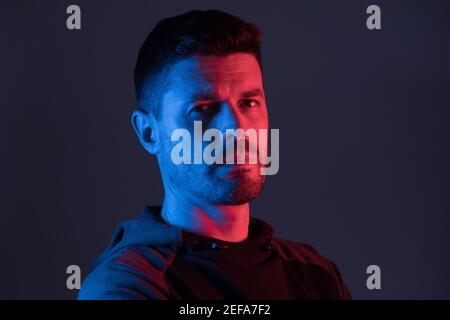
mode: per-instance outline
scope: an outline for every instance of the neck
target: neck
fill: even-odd
[[[249,203],[238,205],[216,205],[205,203],[201,203],[190,196],[185,194],[178,194],[174,192],[168,192],[166,191],[161,213],[162,218],[169,224],[199,235],[231,242],[237,242],[245,240],[248,236],[249,216]]]

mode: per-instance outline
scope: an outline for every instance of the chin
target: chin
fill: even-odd
[[[242,177],[236,181],[232,189],[222,195],[224,196],[217,202],[224,205],[238,205],[247,203],[259,197],[263,191],[264,181],[264,176],[258,176],[258,179],[250,179],[246,177]]]

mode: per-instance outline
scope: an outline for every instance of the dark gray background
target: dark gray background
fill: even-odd
[[[16,1],[0,3],[1,170],[0,299],[73,298],[77,293],[66,289],[66,266],[79,264],[85,276],[91,262],[104,249],[119,222],[137,216],[144,205],[161,203],[162,190],[157,163],[140,148],[129,121],[134,102],[132,74],[138,48],[157,20],[197,8],[220,8],[257,23],[264,32],[263,56],[271,127],[280,129],[281,146],[279,175],[269,177],[263,196],[252,205],[252,214],[273,223],[277,236],[312,244],[338,264],[355,298],[450,298],[449,137],[450,77],[450,1],[224,1]],[[366,7],[377,3],[382,9],[382,31],[368,31],[365,25]],[[66,6],[76,3],[82,9],[82,31],[66,30]],[[366,266],[380,264],[382,272],[382,291],[369,291],[366,287]]]

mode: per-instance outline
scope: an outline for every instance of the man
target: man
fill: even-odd
[[[238,135],[226,135],[228,129],[243,129],[268,130],[268,119],[263,82],[260,46],[261,36],[258,27],[219,10],[195,11],[160,21],[141,47],[135,71],[135,79],[138,107],[132,114],[132,124],[143,147],[151,154],[156,156],[160,168],[165,194],[162,207],[145,207],[139,220],[126,221],[117,230],[108,248],[96,262],[81,288],[78,299],[349,299],[350,295],[343,282],[336,266],[310,246],[273,237],[273,229],[268,223],[250,216],[249,202],[259,196],[265,183],[263,151],[255,164],[249,161],[253,144],[244,136],[246,163],[233,162],[191,163],[173,161],[178,142],[173,133],[181,129],[195,135],[201,122],[201,134],[212,128],[226,134],[219,138],[236,143]],[[183,149],[182,156],[188,160],[196,156]],[[225,152],[228,156],[228,144],[215,140],[216,146],[227,145]],[[261,137],[257,148],[263,148],[267,141]],[[239,157],[236,152],[230,156],[235,160]],[[215,153],[222,153],[219,147]],[[202,141],[202,151],[206,144]]]

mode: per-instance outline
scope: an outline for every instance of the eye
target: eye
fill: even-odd
[[[240,104],[242,106],[245,108],[255,108],[260,106],[260,104],[257,100],[249,99],[245,99],[241,101]]]
[[[202,103],[197,105],[190,110],[190,112],[197,115],[198,116],[208,116],[212,115],[216,112],[217,112],[219,105],[216,103],[212,102],[210,103]]]
[[[202,104],[195,106],[192,110],[192,111],[202,113],[206,112],[211,111],[212,107],[210,104]]]

